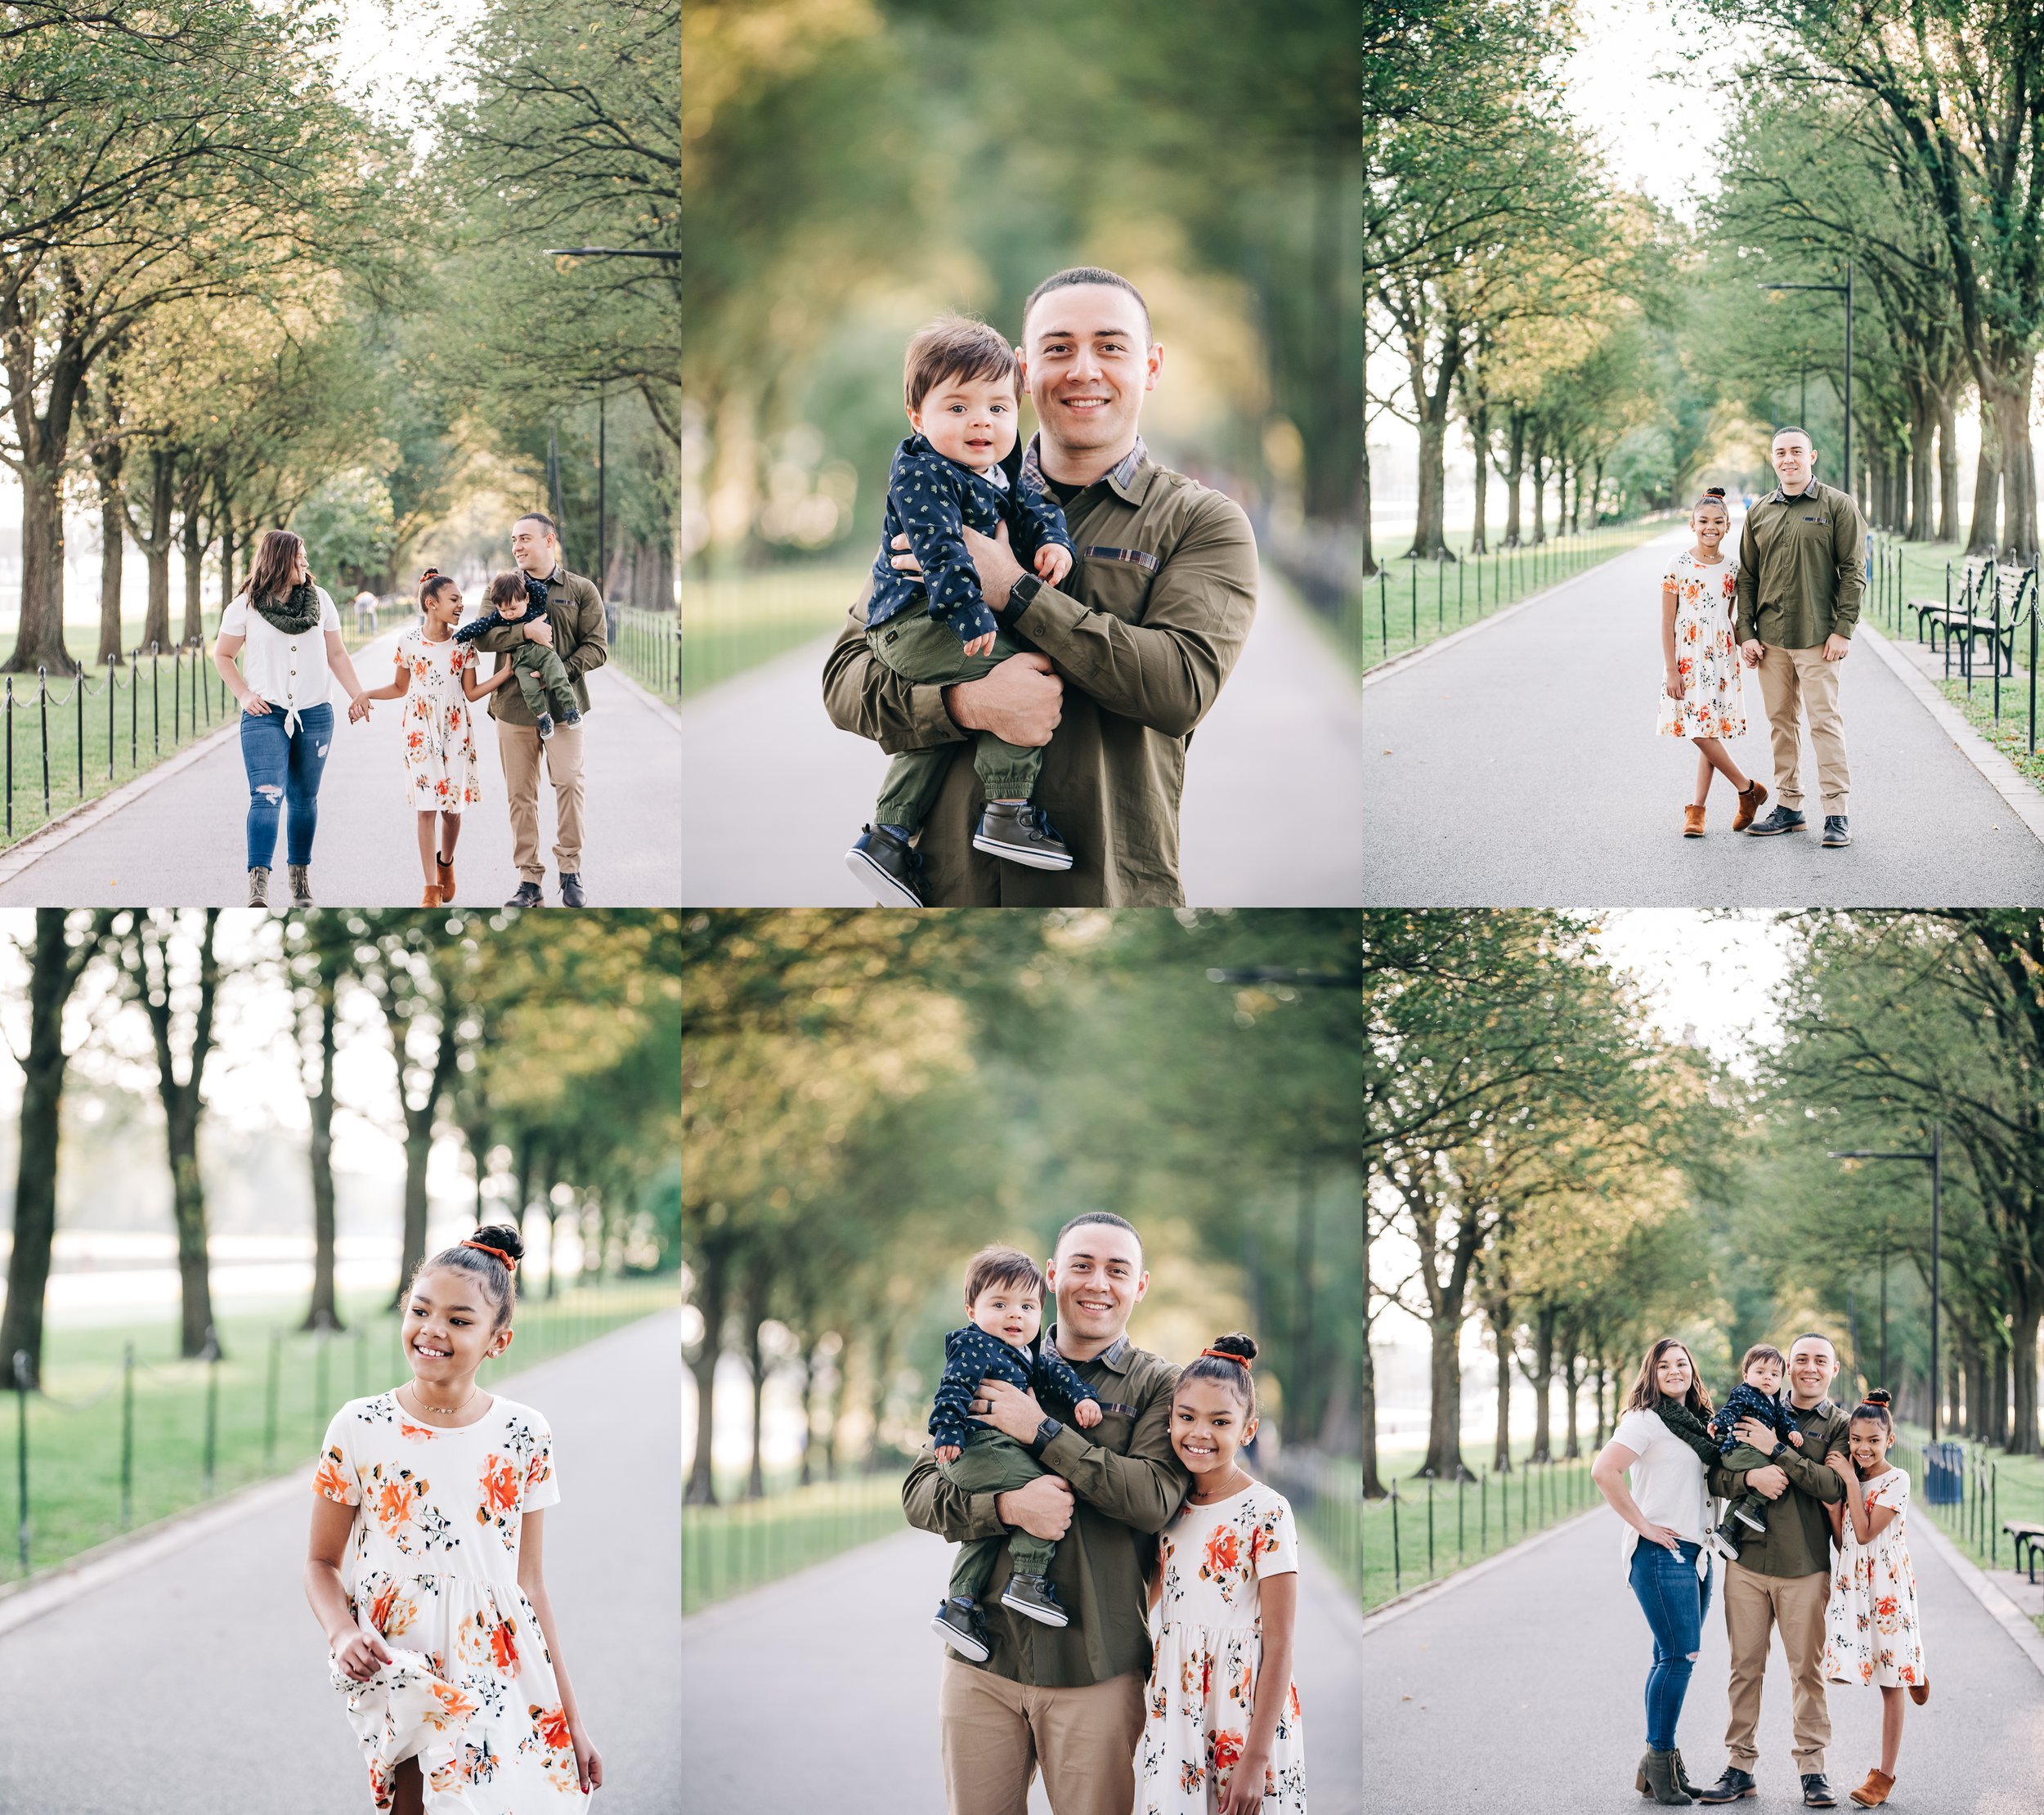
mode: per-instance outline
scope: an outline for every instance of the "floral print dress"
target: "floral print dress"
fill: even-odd
[[[1713,566],[1697,562],[1692,550],[1684,549],[1663,578],[1663,586],[1676,592],[1676,612],[1674,632],[1677,670],[1686,686],[1683,700],[1670,698],[1664,683],[1660,693],[1657,733],[1683,738],[1743,735],[1747,728],[1742,697],[1742,665],[1735,637],[1733,612],[1738,567],[1729,554]]]
[[[346,1404],[331,1422],[313,1486],[325,1499],[358,1508],[342,1574],[352,1611],[383,1636],[394,1660],[364,1683],[330,1668],[365,1756],[376,1809],[392,1808],[396,1766],[409,1756],[419,1759],[426,1815],[522,1815],[580,1804],[579,1772],[547,1645],[517,1579],[522,1515],[558,1503],[549,1428],[537,1411],[500,1396],[475,1423],[454,1429],[415,1423],[389,1392]]]
[[[1823,1674],[1827,1680],[1887,1687],[1928,1683],[1919,1624],[1916,1588],[1905,1530],[1910,1494],[1909,1477],[1891,1465],[1885,1472],[1862,1483],[1862,1499],[1870,1513],[1878,1507],[1893,1508],[1896,1514],[1867,1546],[1859,1543],[1849,1515],[1844,1521],[1841,1546],[1835,1557],[1827,1612]]]
[[[415,810],[457,813],[480,801],[479,771],[470,705],[462,688],[462,673],[476,659],[473,645],[447,639],[433,642],[417,626],[400,639],[396,659],[411,671],[403,709],[404,751],[409,796]]]
[[[1205,1815],[1217,1808],[1248,1737],[1262,1655],[1258,1585],[1262,1577],[1298,1572],[1298,1545],[1291,1511],[1284,1498],[1266,1485],[1254,1481],[1235,1495],[1209,1505],[1188,1505],[1160,1536],[1161,1594],[1153,1618],[1154,1649],[1141,1750],[1137,1799],[1140,1815]],[[1288,1683],[1265,1777],[1262,1815],[1306,1815],[1302,1725],[1297,1686]]]

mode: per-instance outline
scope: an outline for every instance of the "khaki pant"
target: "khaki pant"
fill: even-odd
[[[939,1702],[943,1754],[949,1815],[1027,1815],[1029,1785],[1040,1768],[1054,1815],[1129,1815],[1135,1801],[1135,1755],[1145,1722],[1144,1678],[1133,1671],[1091,1686],[1059,1688],[1029,1687],[948,1657],[944,1662]]]
[[[1822,1671],[1829,1572],[1796,1577],[1773,1577],[1726,1562],[1724,1603],[1731,1658],[1727,1746],[1732,1767],[1750,1772],[1757,1759],[1755,1737],[1771,1630],[1778,1627],[1791,1675],[1794,1757],[1798,1774],[1823,1772],[1831,1726]]]
[[[1837,701],[1840,663],[1823,661],[1822,645],[1802,650],[1767,645],[1757,672],[1770,729],[1777,803],[1788,809],[1801,810],[1804,796],[1800,778],[1801,721],[1806,715],[1817,759],[1818,778],[1825,815],[1849,813],[1849,776],[1846,746]]]
[[[583,830],[583,726],[558,728],[542,747],[536,727],[495,722],[514,845],[514,858],[522,879],[539,883],[547,873],[540,856],[538,795],[540,757],[544,747],[547,773],[554,791],[558,838],[553,849],[560,874],[580,874]]]

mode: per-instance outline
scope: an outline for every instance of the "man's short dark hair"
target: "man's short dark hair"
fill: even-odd
[[[1818,1340],[1825,1342],[1836,1360],[1838,1353],[1836,1344],[1831,1338],[1821,1332],[1811,1331],[1798,1336],[1791,1344],[1791,1350],[1804,1340]]]
[[[942,317],[926,325],[912,338],[905,354],[903,379],[905,402],[911,410],[919,410],[926,396],[941,382],[958,379],[1017,383],[1017,365],[1013,349],[1004,338],[987,323],[957,315]]]
[[[1082,1212],[1070,1219],[1060,1227],[1053,1244],[1053,1257],[1060,1251],[1064,1239],[1074,1228],[1090,1224],[1104,1225],[1126,1230],[1136,1239],[1140,1261],[1142,1253],[1141,1238],[1133,1225],[1118,1215],[1103,1211]]]
[[[1101,285],[1118,288],[1136,299],[1142,318],[1145,348],[1151,343],[1151,328],[1146,302],[1135,285],[1117,273],[1101,267],[1069,267],[1044,280],[1031,292],[1024,306],[1022,320],[1024,335],[1026,340],[1028,319],[1038,301],[1050,293],[1065,288],[1087,285]]]
[[[989,1246],[976,1253],[969,1262],[965,1279],[965,1299],[970,1306],[991,1286],[1000,1285],[1033,1290],[1040,1302],[1045,1293],[1045,1275],[1033,1258],[1019,1250],[1001,1246]]]
[[[1786,425],[1775,429],[1770,441],[1777,441],[1786,435],[1800,435],[1813,452],[1813,441],[1807,429],[1799,425]]]
[[[553,519],[543,512],[530,511],[522,514],[514,520],[514,524],[527,522],[536,522],[542,525],[549,536],[558,536],[558,529]]]

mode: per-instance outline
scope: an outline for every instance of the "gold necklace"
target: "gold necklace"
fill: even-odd
[[[456,1414],[473,1400],[476,1390],[473,1385],[469,1394],[459,1406],[441,1406],[431,1405],[423,1400],[415,1382],[412,1383],[415,1402],[422,1411],[447,1415]]]
[[[1204,1499],[1196,1494],[1190,1496],[1191,1504],[1202,1505],[1217,1503],[1220,1499],[1230,1497],[1240,1490],[1234,1485],[1238,1476],[1244,1483],[1249,1479],[1238,1465],[1232,1465],[1226,1492],[1218,1492]]]

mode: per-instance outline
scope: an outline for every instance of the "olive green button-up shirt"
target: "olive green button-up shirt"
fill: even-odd
[[[1804,648],[1821,646],[1831,634],[1849,639],[1858,618],[1865,588],[1866,524],[1853,499],[1842,491],[1812,481],[1803,494],[1787,498],[1779,487],[1747,512],[1740,537],[1737,588],[1737,636],[1741,642],[1755,639],[1772,647]]]
[[[604,607],[596,584],[558,566],[546,580],[548,619],[554,634],[553,648],[567,670],[578,709],[586,715],[590,710],[585,674],[607,661],[607,627]],[[489,695],[489,716],[504,723],[530,727],[537,723],[518,684],[508,683]],[[477,648],[500,654],[513,649],[525,636],[526,619],[482,633],[475,640]]]
[[[1020,639],[1052,659],[1065,681],[1061,719],[1047,750],[1034,798],[1069,843],[1075,860],[1068,872],[1035,870],[975,851],[971,843],[984,797],[967,750],[953,761],[921,837],[926,899],[939,906],[1177,906],[1185,900],[1179,874],[1179,814],[1186,746],[1230,674],[1251,627],[1259,587],[1257,553],[1248,517],[1232,500],[1152,462],[1140,439],[1126,459],[1065,507],[1078,558],[1060,588],[1042,585],[1026,607],[1000,614]],[[970,737],[948,716],[941,683],[911,683],[873,658],[865,643],[863,598],[826,660],[824,701],[834,724],[894,752],[961,742]]]
[[[1845,1411],[1827,1398],[1807,1410],[1785,1402],[1804,1440],[1801,1450],[1785,1444],[1774,1459],[1789,1477],[1790,1490],[1768,1504],[1766,1532],[1750,1535],[1741,1544],[1738,1561],[1743,1568],[1774,1578],[1801,1577],[1829,1570],[1831,1530],[1824,1504],[1844,1499],[1844,1482],[1824,1462],[1830,1452],[1848,1453],[1849,1418]],[[1728,1497],[1744,1490],[1746,1472],[1713,1468],[1708,1481],[1713,1493]]]
[[[1073,1623],[1060,1629],[1043,1625],[1000,1605],[1000,1594],[1010,1571],[1006,1551],[997,1557],[980,1605],[993,1643],[990,1658],[979,1667],[1024,1685],[1051,1687],[1084,1687],[1150,1667],[1145,1580],[1154,1554],[1154,1537],[1180,1510],[1190,1481],[1168,1439],[1169,1409],[1179,1368],[1133,1346],[1125,1334],[1095,1360],[1069,1363],[1100,1399],[1104,1417],[1088,1431],[1067,1425],[1042,1450],[1042,1466],[1069,1481],[1074,1498],[1074,1520],[1059,1544],[1049,1579]],[[966,1494],[953,1485],[926,1443],[903,1485],[903,1504],[908,1523],[955,1543],[1004,1535],[992,1492]],[[1043,1339],[1046,1353],[1055,1351],[1055,1329]]]

